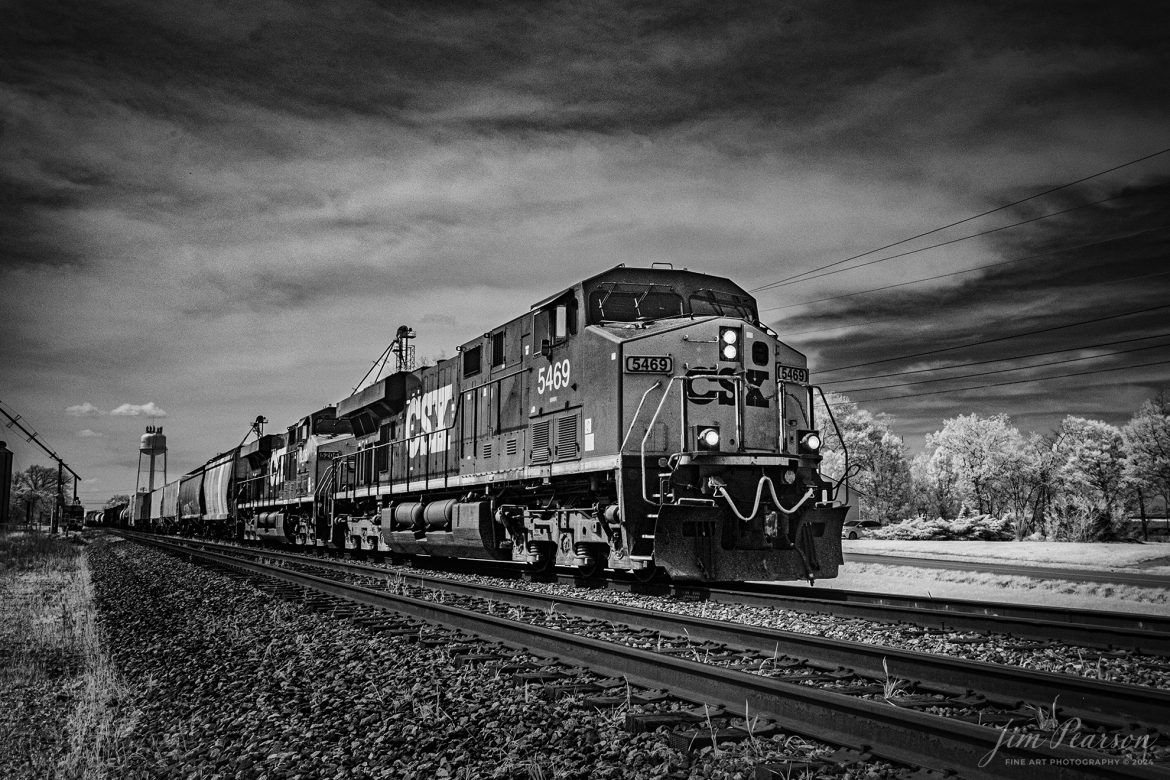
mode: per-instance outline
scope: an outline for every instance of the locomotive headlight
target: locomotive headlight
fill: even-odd
[[[699,426],[696,430],[696,444],[698,450],[712,451],[718,450],[721,438],[718,426]]]
[[[822,443],[821,436],[815,431],[807,431],[802,433],[799,440],[800,448],[804,451],[811,454],[816,454],[821,447]]]
[[[737,361],[741,360],[740,344],[742,336],[740,328],[736,327],[720,327],[719,332],[720,358],[724,361]]]

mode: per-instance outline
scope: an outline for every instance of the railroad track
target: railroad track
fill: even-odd
[[[312,560],[261,550],[215,551],[148,538],[149,543],[224,566],[279,579],[291,585],[453,627],[627,679],[646,688],[665,688],[690,701],[770,718],[786,730],[907,765],[957,772],[964,777],[1169,777],[1166,767],[1113,763],[1118,756],[1043,742],[1053,736],[1031,728],[1032,742],[1007,739],[1005,725],[1022,723],[1050,706],[1049,719],[1076,717],[1114,739],[1157,741],[1157,734],[1131,724],[1170,724],[1170,696],[1156,690],[812,637],[523,591],[452,582],[409,582],[406,576],[375,567],[338,561]]]
[[[954,599],[938,599],[866,592],[822,589],[815,592],[806,586],[749,583],[727,588],[706,588],[699,592],[702,597],[715,601],[815,612],[887,622],[905,622],[942,629],[1005,634],[1044,641],[1090,647],[1127,648],[1155,655],[1170,655],[1170,617],[1133,613],[1087,610]]]
[[[569,573],[557,576],[559,583],[570,586],[604,587],[647,595],[673,596],[685,600],[748,605],[870,620],[885,623],[905,623],[942,631],[983,635],[1000,634],[1062,646],[1071,646],[1138,652],[1149,655],[1170,657],[1170,617],[1134,613],[1088,610],[955,599],[941,599],[821,588],[777,583],[739,583],[732,586],[712,586],[689,583],[643,583],[621,576],[585,581]],[[522,568],[510,565],[491,565],[490,575],[509,579],[523,577]],[[270,556],[319,558],[311,554],[281,552],[270,548],[244,547],[251,550],[265,549]],[[443,561],[455,571],[471,573],[475,570],[461,567],[461,561]],[[224,544],[223,549],[232,549],[239,545]]]

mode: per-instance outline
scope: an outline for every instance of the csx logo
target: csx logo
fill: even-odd
[[[703,406],[716,401],[719,405],[735,405],[735,381],[732,377],[736,374],[736,369],[728,367],[717,370],[712,367],[698,367],[688,371],[685,389],[688,402]],[[767,408],[770,404],[761,391],[761,385],[770,378],[767,372],[750,370],[745,373],[747,388],[745,399],[745,406]]]

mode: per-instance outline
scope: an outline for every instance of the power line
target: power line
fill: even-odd
[[[913,236],[840,260],[769,283],[753,289],[753,293],[772,288],[814,273],[845,264],[854,260],[954,227],[1076,185],[1084,182],[1158,156],[1170,152],[1170,146],[1155,152],[1110,168],[997,207]]]
[[[76,481],[83,479],[49,447],[35,430],[29,430],[22,421],[22,416],[18,414],[13,414],[2,408],[2,402],[0,402],[0,413],[10,420],[6,427],[16,427],[27,436],[26,442],[34,443],[58,463],[59,467],[73,475]]]
[[[1157,334],[1089,345],[1084,345],[1023,355],[960,363],[944,366],[893,372],[888,372],[884,374],[872,374],[862,377],[825,382],[824,385],[837,385],[852,382],[946,370],[954,368],[962,368],[993,363],[1037,357],[1043,357],[1064,352],[1086,349],[1092,349],[1170,336],[1166,333]],[[852,390],[843,390],[842,392],[855,392]]]
[[[1125,197],[1129,194],[1123,194],[1110,197],[1014,223],[982,231],[946,241],[872,260],[852,266],[817,274],[794,280],[791,284],[804,282],[843,272],[851,271],[889,260],[896,259],[975,238],[1064,214]]]
[[[1170,360],[1165,360],[1131,366],[1123,366],[1062,374],[1045,377],[985,384],[962,388],[956,388],[868,399],[863,403],[920,397],[945,393],[958,393],[972,390],[1021,384],[1031,382],[1042,382],[1055,379],[1096,374],[1122,370],[1127,370],[1169,364]]]
[[[1116,314],[1055,326],[988,339],[906,355],[898,356],[855,364],[818,370],[819,374],[833,372],[898,360],[903,360],[971,347],[994,343],[1030,335],[1035,335],[1054,331],[1076,326],[1083,325],[1170,308],[1170,303],[1149,308]]]
[[[1157,344],[1125,350],[1120,350],[1096,355],[1092,355],[1069,358],[1026,366],[1018,366],[977,373],[899,383],[872,387],[854,388],[847,392],[850,394],[878,390],[957,380],[1010,372],[1027,370],[1088,360],[1093,360],[1123,354],[1167,347],[1169,344]]]
[[[1135,237],[1149,233],[1170,229],[1168,225],[1112,237],[1069,247],[1060,248],[1019,258],[1011,259],[938,275],[845,294],[764,309],[761,312],[775,311],[862,295],[959,275],[989,268],[1031,260],[1056,254],[1078,250]],[[1113,282],[1145,277],[1131,277],[1127,279],[1110,280]],[[852,268],[864,267],[860,265]]]

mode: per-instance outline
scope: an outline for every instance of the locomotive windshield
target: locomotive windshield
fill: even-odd
[[[751,299],[729,293],[708,289],[704,289],[690,295],[691,314],[698,316],[710,315],[721,316],[728,316],[753,321],[757,320],[754,303]]]
[[[682,316],[726,316],[755,322],[758,318],[754,300],[748,296],[729,291],[706,288],[677,290],[674,286],[662,284],[627,282],[610,282],[601,284],[588,294],[588,324],[623,323],[664,319]]]
[[[611,286],[596,290],[591,295],[589,301],[589,319],[590,323],[611,322],[630,322],[679,316],[683,314],[683,298],[670,288],[658,285],[628,285]]]
[[[350,419],[324,418],[319,418],[314,421],[314,433],[321,435],[352,435],[353,431]]]

